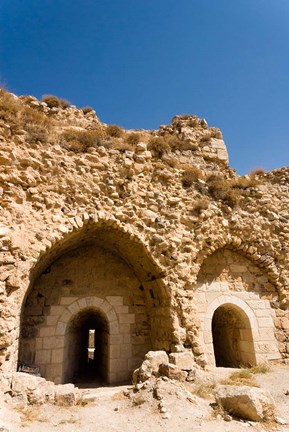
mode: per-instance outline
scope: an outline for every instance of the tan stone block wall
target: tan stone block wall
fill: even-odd
[[[146,352],[151,348],[150,331],[150,325],[145,295],[139,288],[141,284],[132,271],[121,259],[111,253],[98,248],[90,247],[71,252],[51,265],[50,273],[45,273],[37,280],[27,299],[23,322],[23,329],[30,328],[29,324],[35,317],[34,313],[40,305],[38,301],[40,297],[42,304],[43,322],[36,324],[31,334],[22,340],[20,351],[20,361],[40,367],[41,372],[44,377],[55,382],[63,382],[63,375],[64,350],[68,325],[76,315],[86,308],[93,308],[104,314],[109,325],[108,355],[108,382],[119,382],[130,379],[134,367],[140,364]],[[143,297],[143,301],[135,303],[134,299]]]
[[[215,311],[222,305],[233,305],[240,311],[244,312],[250,324],[250,329],[241,331],[240,345],[243,361],[254,362],[254,354],[257,363],[280,359],[280,355],[276,338],[274,322],[275,312],[267,298],[267,294],[272,292],[272,284],[268,282],[268,277],[247,259],[229,250],[222,249],[210,256],[203,264],[200,271],[195,297],[197,313],[201,323],[201,338],[203,342],[204,351],[207,357],[208,363],[215,364],[212,331],[212,321]],[[250,348],[248,330],[252,332],[254,348]]]
[[[112,301],[115,300],[119,304],[123,299],[119,296],[115,299],[113,295],[104,299],[93,297],[85,297],[80,299],[71,297],[67,298],[61,297],[61,303],[67,305],[71,304],[73,313],[68,313],[67,306],[63,306],[59,312],[63,311],[58,318],[58,325],[61,324],[63,331],[63,335],[55,336],[58,326],[50,326],[49,329],[54,335],[46,336],[46,330],[42,337],[37,338],[38,346],[35,351],[35,364],[40,367],[42,375],[47,379],[58,383],[62,382],[63,365],[64,357],[65,336],[68,324],[75,315],[83,310],[79,305],[93,306],[100,304],[99,310],[103,312],[104,309],[110,310],[110,319],[107,314],[108,324],[114,331],[110,332],[109,339],[109,350],[108,383],[114,383],[121,382],[130,379],[133,368],[136,368],[140,363],[145,351],[149,350],[146,337],[138,338],[132,338],[130,325],[121,328],[119,323],[126,315],[126,309],[120,313],[115,311],[113,305],[108,303],[108,298]],[[129,314],[129,322],[134,314]],[[46,329],[49,327],[40,328],[40,333],[43,328]],[[49,315],[45,318],[49,320]]]
[[[4,122],[0,132],[1,161],[0,168],[0,267],[0,330],[1,342],[0,357],[1,377],[17,369],[20,311],[30,286],[35,279],[35,296],[30,292],[25,313],[31,319],[20,338],[20,345],[26,346],[27,353],[49,349],[44,340],[34,333],[35,328],[54,326],[58,316],[49,313],[51,306],[66,306],[58,302],[61,297],[70,304],[69,297],[77,297],[81,303],[83,295],[95,296],[102,299],[107,296],[123,296],[126,313],[135,314],[135,323],[119,325],[123,340],[129,337],[133,328],[132,340],[139,342],[133,346],[133,355],[140,355],[149,334],[154,348],[170,350],[175,345],[184,344],[199,355],[200,323],[192,293],[202,260],[220,247],[230,247],[251,258],[248,265],[242,256],[227,255],[225,266],[213,257],[204,265],[199,277],[199,286],[203,293],[213,294],[198,305],[199,313],[205,313],[207,306],[221,292],[229,292],[245,302],[250,299],[275,301],[276,319],[272,314],[283,359],[289,359],[286,303],[289,297],[289,230],[288,225],[289,169],[285,168],[261,174],[250,187],[222,162],[224,150],[221,134],[209,128],[205,121],[194,117],[174,117],[172,124],[154,132],[158,135],[171,134],[194,145],[194,151],[178,149],[160,160],[147,150],[143,143],[137,144],[131,153],[101,146],[76,154],[50,142],[34,145],[27,143],[25,135],[13,135],[14,128]],[[90,285],[80,292],[74,292],[68,278],[60,276],[57,281],[49,281],[49,268],[63,253],[92,242],[121,257],[135,273],[144,288],[144,293],[134,286],[133,301],[127,294],[131,289],[131,284],[122,279],[121,287],[114,284],[111,292],[108,278],[99,270],[105,291],[98,292]],[[210,193],[207,179],[214,172],[221,180],[240,181],[241,202],[239,206],[231,209],[226,199],[215,199]],[[99,122],[73,108],[67,118],[67,110],[54,114],[59,122],[57,130],[70,124],[94,129]],[[184,172],[189,166],[200,168],[201,177],[194,180],[191,186],[182,184]],[[144,330],[142,312],[138,313],[139,306],[144,307],[150,318],[150,329]],[[268,308],[255,309],[256,318],[267,318]],[[58,322],[55,339],[62,338],[66,327]],[[271,349],[265,340],[260,346],[262,352]],[[111,335],[117,335],[117,325],[111,322]],[[93,269],[89,277],[94,283],[97,279]],[[151,132],[144,131],[147,140],[151,138]],[[43,297],[37,292],[38,288],[45,291]],[[263,335],[271,332],[265,326]],[[56,295],[57,289],[61,289],[60,297]],[[200,279],[203,271],[206,280]],[[43,281],[39,276],[44,270]]]

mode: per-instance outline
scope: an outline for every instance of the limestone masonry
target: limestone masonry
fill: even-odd
[[[155,131],[127,131],[100,123],[93,110],[41,102],[30,96],[18,97],[0,89],[0,378],[2,386],[10,385],[13,374],[20,369],[38,371],[41,376],[56,383],[70,383],[97,378],[109,383],[125,382],[142,363],[146,353],[151,350],[162,350],[168,353],[189,352],[197,365],[237,366],[276,361],[289,363],[289,168],[281,168],[271,172],[257,171],[241,178],[228,165],[228,156],[221,132],[195,116],[175,116],[170,124]]]

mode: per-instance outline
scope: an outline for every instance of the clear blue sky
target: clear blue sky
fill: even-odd
[[[158,128],[160,124],[168,124],[174,114],[191,113],[205,118],[211,126],[221,127],[229,152],[230,163],[241,175],[258,166],[268,170],[288,165],[289,143],[289,0],[49,0],[0,0],[0,78],[10,91],[20,94],[32,94],[39,98],[45,93],[54,94],[67,99],[78,106],[92,105],[103,122],[120,124],[126,128]]]

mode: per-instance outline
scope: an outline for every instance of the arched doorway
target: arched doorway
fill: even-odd
[[[201,331],[200,338],[203,342],[205,358],[208,365],[220,364],[229,366],[233,365],[262,363],[281,358],[277,341],[275,335],[275,329],[274,320],[275,312],[270,303],[272,299],[277,299],[277,293],[275,287],[269,280],[269,276],[264,269],[257,266],[255,261],[225,247],[215,251],[203,261],[198,276],[196,290],[194,296],[196,304],[196,312],[201,324]],[[230,323],[230,315],[234,324],[233,329]],[[234,347],[230,346],[234,341]]]
[[[19,365],[37,368],[43,377],[56,383],[70,382],[85,379],[85,374],[89,374],[89,369],[94,369],[97,379],[102,379],[109,383],[123,383],[129,380],[134,369],[138,368],[146,352],[151,349],[151,340],[149,314],[151,304],[140,280],[132,267],[117,254],[94,244],[87,244],[76,248],[60,256],[34,281],[23,308],[19,354]],[[88,349],[89,330],[94,330],[97,352],[105,350],[108,354],[95,358],[90,358],[89,367],[85,363],[84,354]],[[108,340],[108,322],[110,339]]]
[[[106,383],[108,378],[109,346],[109,326],[106,318],[101,311],[94,308],[84,308],[75,316],[71,320],[68,324],[64,340],[63,379],[61,380],[65,383],[71,382],[76,383]]]
[[[89,369],[93,368],[97,376],[110,384],[117,384],[127,382],[136,368],[140,366],[144,356],[150,349],[169,349],[170,339],[162,328],[172,329],[169,312],[164,316],[163,309],[165,305],[169,308],[169,297],[162,280],[163,273],[138,238],[118,227],[112,227],[111,223],[99,221],[98,223],[86,223],[83,229],[72,231],[52,247],[41,259],[31,275],[31,283],[24,299],[21,314],[18,365],[36,369],[43,377],[57,384],[71,381],[84,371],[84,360],[75,360],[80,352],[93,348],[87,345],[90,330],[95,343],[95,350],[106,350],[107,354],[95,358],[91,355]],[[88,312],[88,308],[95,308],[94,312]],[[80,334],[85,327],[86,335]],[[66,356],[73,360],[67,363]],[[102,367],[98,364],[101,357]],[[103,338],[107,340],[107,349]],[[78,343],[71,342],[69,347],[69,339]],[[99,339],[103,342],[97,346]]]
[[[220,306],[214,312],[212,320],[212,328],[213,344],[216,366],[227,367],[236,367],[247,366],[256,364],[256,360],[252,332],[249,320],[244,311],[236,305],[227,303]]]

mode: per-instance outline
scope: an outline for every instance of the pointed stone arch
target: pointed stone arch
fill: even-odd
[[[83,215],[83,217],[74,219],[74,223],[67,227],[61,226],[50,243],[43,252],[31,272],[31,282],[23,301],[21,315],[21,330],[19,354],[19,362],[31,363],[40,366],[44,376],[56,382],[61,382],[63,378],[60,362],[63,337],[73,310],[77,311],[80,304],[88,303],[91,298],[93,308],[98,306],[94,303],[101,302],[103,309],[107,308],[106,300],[112,299],[115,311],[107,310],[110,325],[110,347],[114,353],[109,366],[109,382],[120,382],[128,379],[134,369],[139,366],[144,355],[150,349],[168,349],[171,344],[167,334],[173,329],[169,311],[170,299],[168,291],[163,281],[164,271],[152,257],[145,243],[128,227],[115,220],[103,217]],[[105,293],[104,282],[99,282],[94,270],[88,270],[86,274],[91,275],[88,285],[73,290],[69,285],[74,283],[73,277],[66,277],[60,274],[61,268],[66,268],[70,259],[76,263],[69,270],[75,277],[75,270],[78,266],[74,259],[98,253],[104,268],[111,259],[115,268],[111,274],[114,280],[109,291]],[[52,352],[48,346],[54,336],[59,344]],[[46,283],[54,289],[52,296],[47,302]],[[125,275],[121,286],[117,287],[118,273]],[[62,283],[61,294],[56,294],[55,287],[57,283]],[[119,335],[113,333],[118,321],[120,326]],[[119,337],[120,342],[114,346],[111,341]],[[69,305],[65,303],[70,297],[74,300]],[[54,365],[56,356],[60,365]],[[107,279],[106,285],[109,289],[110,283]],[[113,319],[113,314],[117,314],[117,320]],[[106,275],[111,271],[107,266]],[[33,326],[29,327],[29,322],[33,322]],[[82,268],[86,261],[78,267]],[[101,289],[101,295],[96,294]],[[97,263],[97,256],[93,261]]]
[[[113,235],[119,243],[120,249],[116,252],[120,252],[126,261],[133,261],[136,266],[138,271],[146,274],[145,278],[160,279],[165,276],[165,270],[152,256],[146,244],[146,240],[140,238],[136,231],[130,225],[122,223],[111,214],[102,211],[95,214],[88,215],[86,212],[71,219],[66,225],[61,224],[51,233],[47,237],[43,239],[33,266],[30,273],[30,280],[31,282],[52,262],[60,255],[73,248],[76,243],[87,241],[88,236],[104,233]],[[131,243],[137,252],[137,254],[127,254],[125,243]],[[108,234],[105,239],[110,239]]]
[[[248,254],[242,254],[244,258],[236,255],[236,248],[225,248],[218,249],[207,256],[207,264],[203,258],[195,293],[197,315],[201,324],[201,337],[208,364],[215,365],[213,337],[213,331],[222,326],[216,323],[221,321],[221,313],[228,316],[229,323],[229,314],[234,315],[234,320],[242,323],[235,326],[235,336],[238,332],[243,335],[237,342],[248,350],[247,355],[240,348],[238,356],[243,359],[243,363],[263,362],[281,358],[276,340],[274,323],[275,311],[271,308],[270,299],[278,295],[272,283],[268,282],[268,290],[271,286],[271,291],[264,291],[266,283],[261,291],[256,284],[252,282],[252,287],[245,285],[246,280],[254,279],[254,273],[249,272],[250,268],[257,269],[256,261],[248,260]],[[245,276],[236,278],[237,282],[232,284],[229,274],[219,272],[218,267],[224,269],[228,268],[237,276],[239,272]],[[258,278],[265,278],[265,282],[270,280],[267,273],[259,270],[263,275]],[[218,308],[220,316],[216,313],[214,322],[212,317]],[[237,363],[237,357],[233,360]],[[207,275],[208,269],[211,274]],[[248,336],[251,331],[251,337]]]
[[[256,266],[263,269],[266,272],[271,283],[275,286],[280,298],[284,297],[283,296],[283,285],[279,282],[280,274],[275,262],[274,257],[267,254],[263,254],[259,251],[257,247],[250,244],[251,243],[244,242],[241,238],[228,234],[221,239],[219,238],[212,242],[211,237],[208,242],[198,254],[196,261],[200,269],[204,261],[216,251],[222,249],[228,249],[236,252],[254,262]]]

